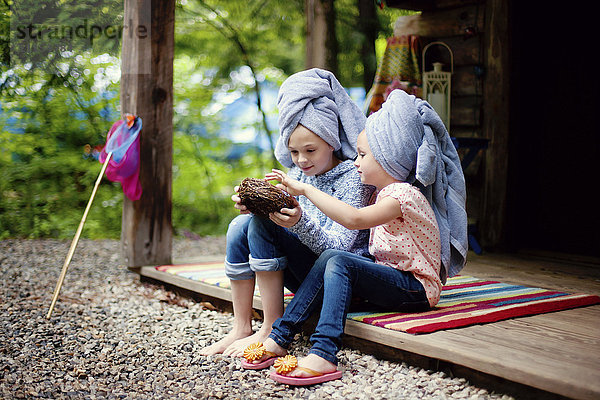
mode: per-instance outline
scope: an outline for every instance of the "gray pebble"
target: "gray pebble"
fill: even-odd
[[[309,387],[291,387],[276,383],[268,378],[268,371],[244,371],[238,361],[224,356],[200,357],[200,349],[225,335],[232,328],[232,314],[208,310],[191,299],[182,298],[158,285],[141,283],[138,276],[120,264],[119,241],[81,239],[76,249],[51,319],[45,317],[71,241],[47,240],[0,240],[0,329],[0,398],[149,399],[266,399],[494,399],[511,400],[510,396],[493,393],[470,385],[465,379],[451,378],[440,372],[428,371],[399,363],[381,360],[359,351],[345,348],[339,352],[340,366],[346,371],[340,380]],[[183,259],[206,255],[224,255],[224,236],[197,240],[174,240],[174,257]],[[303,356],[311,346],[306,335],[298,335],[291,352]],[[254,329],[260,327],[261,321],[253,321]]]

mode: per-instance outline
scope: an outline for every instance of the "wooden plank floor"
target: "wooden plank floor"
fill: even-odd
[[[419,335],[413,335],[368,325],[354,321],[347,321],[345,343],[376,355],[405,361],[432,369],[439,369],[468,379],[473,383],[521,398],[547,398],[600,399],[600,305],[569,310]],[[600,266],[576,262],[565,263],[547,259],[485,254],[480,256],[470,253],[463,274],[505,282],[566,291],[600,295]],[[143,276],[211,298],[231,302],[230,291],[157,271],[151,267],[143,267],[139,272]],[[254,307],[260,310],[262,306],[259,298],[255,298]]]

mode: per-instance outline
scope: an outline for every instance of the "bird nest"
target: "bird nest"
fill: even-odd
[[[283,208],[295,208],[295,203],[294,198],[286,192],[274,186],[264,179],[249,178],[245,178],[239,185],[238,195],[240,199],[240,203],[246,206],[249,211],[257,215],[266,216],[270,213],[281,210]]]

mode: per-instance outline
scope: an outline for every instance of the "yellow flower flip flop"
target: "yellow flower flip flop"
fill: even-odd
[[[258,342],[248,346],[244,351],[243,356],[246,359],[241,361],[242,368],[256,370],[268,368],[274,364],[279,355],[272,352],[266,350],[265,346],[262,343]],[[267,356],[267,358],[260,362],[256,363],[252,361],[260,360],[263,356]]]

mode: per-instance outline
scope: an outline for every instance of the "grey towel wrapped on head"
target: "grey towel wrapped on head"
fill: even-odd
[[[443,269],[442,278],[455,276],[465,265],[468,248],[466,202],[466,187],[459,156],[449,134],[442,121],[429,103],[397,89],[390,94],[380,110],[368,117],[365,129],[370,149],[376,159],[386,172],[396,179],[418,185],[433,208],[440,231]]]
[[[281,85],[278,97],[279,121],[280,136],[276,144],[275,155],[278,161],[287,168],[291,167],[293,163],[287,146],[291,135],[295,128],[300,124],[319,136],[334,148],[336,155],[341,160],[352,159],[356,157],[356,142],[358,134],[364,129],[366,118],[359,107],[353,101],[334,75],[330,71],[314,68],[293,74]]]

